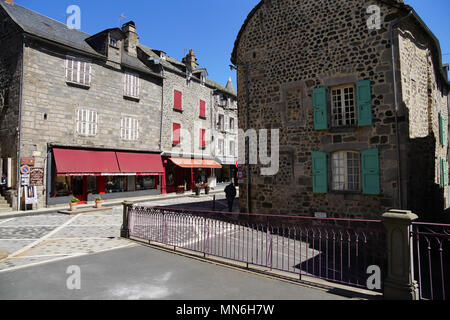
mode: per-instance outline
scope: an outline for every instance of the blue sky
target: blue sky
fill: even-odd
[[[129,0],[125,1],[109,0],[46,0],[42,1],[30,0],[14,0],[19,4],[45,15],[62,22],[66,22],[66,8],[71,5],[77,5],[81,8],[82,18],[82,30],[87,33],[94,34],[105,29],[119,26],[119,18],[122,13],[127,17],[122,23],[132,20],[136,22],[141,42],[149,47],[166,51],[168,55],[181,60],[187,50],[194,49],[201,66],[207,68],[211,79],[225,84],[231,75],[235,84],[235,73],[229,70],[231,52],[237,35],[246,17],[259,0],[175,0],[155,1]],[[450,0],[405,0],[405,2],[413,6],[425,22],[441,42],[443,54],[450,53],[450,21],[449,17],[450,7]],[[444,55],[444,62],[450,61],[450,55]]]

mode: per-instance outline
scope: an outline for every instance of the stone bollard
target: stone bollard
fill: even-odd
[[[132,206],[133,206],[133,202],[129,201],[125,201],[122,203],[123,207],[123,223],[121,229],[121,237],[124,238],[128,239],[130,237],[129,222],[129,212]]]
[[[412,222],[419,217],[410,211],[400,210],[391,210],[381,216],[385,226],[387,236],[388,268],[387,277],[384,286],[384,299],[389,300],[419,300],[418,284],[414,279],[414,274],[413,245],[411,233],[412,229]]]

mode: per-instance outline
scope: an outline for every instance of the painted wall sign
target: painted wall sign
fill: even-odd
[[[34,168],[31,170],[30,177],[30,186],[43,186],[44,184],[44,168]]]

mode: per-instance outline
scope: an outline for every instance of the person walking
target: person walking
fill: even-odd
[[[233,212],[233,208],[235,197],[236,199],[237,192],[233,182],[233,180],[225,189],[226,196],[228,204],[228,208],[229,212]]]
[[[3,193],[7,186],[7,179],[5,174],[2,174],[0,181],[0,194],[4,194]]]

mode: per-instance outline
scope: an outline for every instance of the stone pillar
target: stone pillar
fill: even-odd
[[[388,268],[387,277],[384,286],[384,298],[387,300],[419,300],[418,285],[414,279],[413,252],[413,246],[411,233],[412,229],[412,222],[419,217],[410,211],[398,210],[391,210],[382,216],[383,221],[386,228],[387,236]]]
[[[127,238],[127,240],[130,236],[129,223],[129,212],[132,206],[133,206],[133,202],[129,201],[125,201],[122,203],[123,207],[123,223],[121,229],[121,237],[123,238]]]

